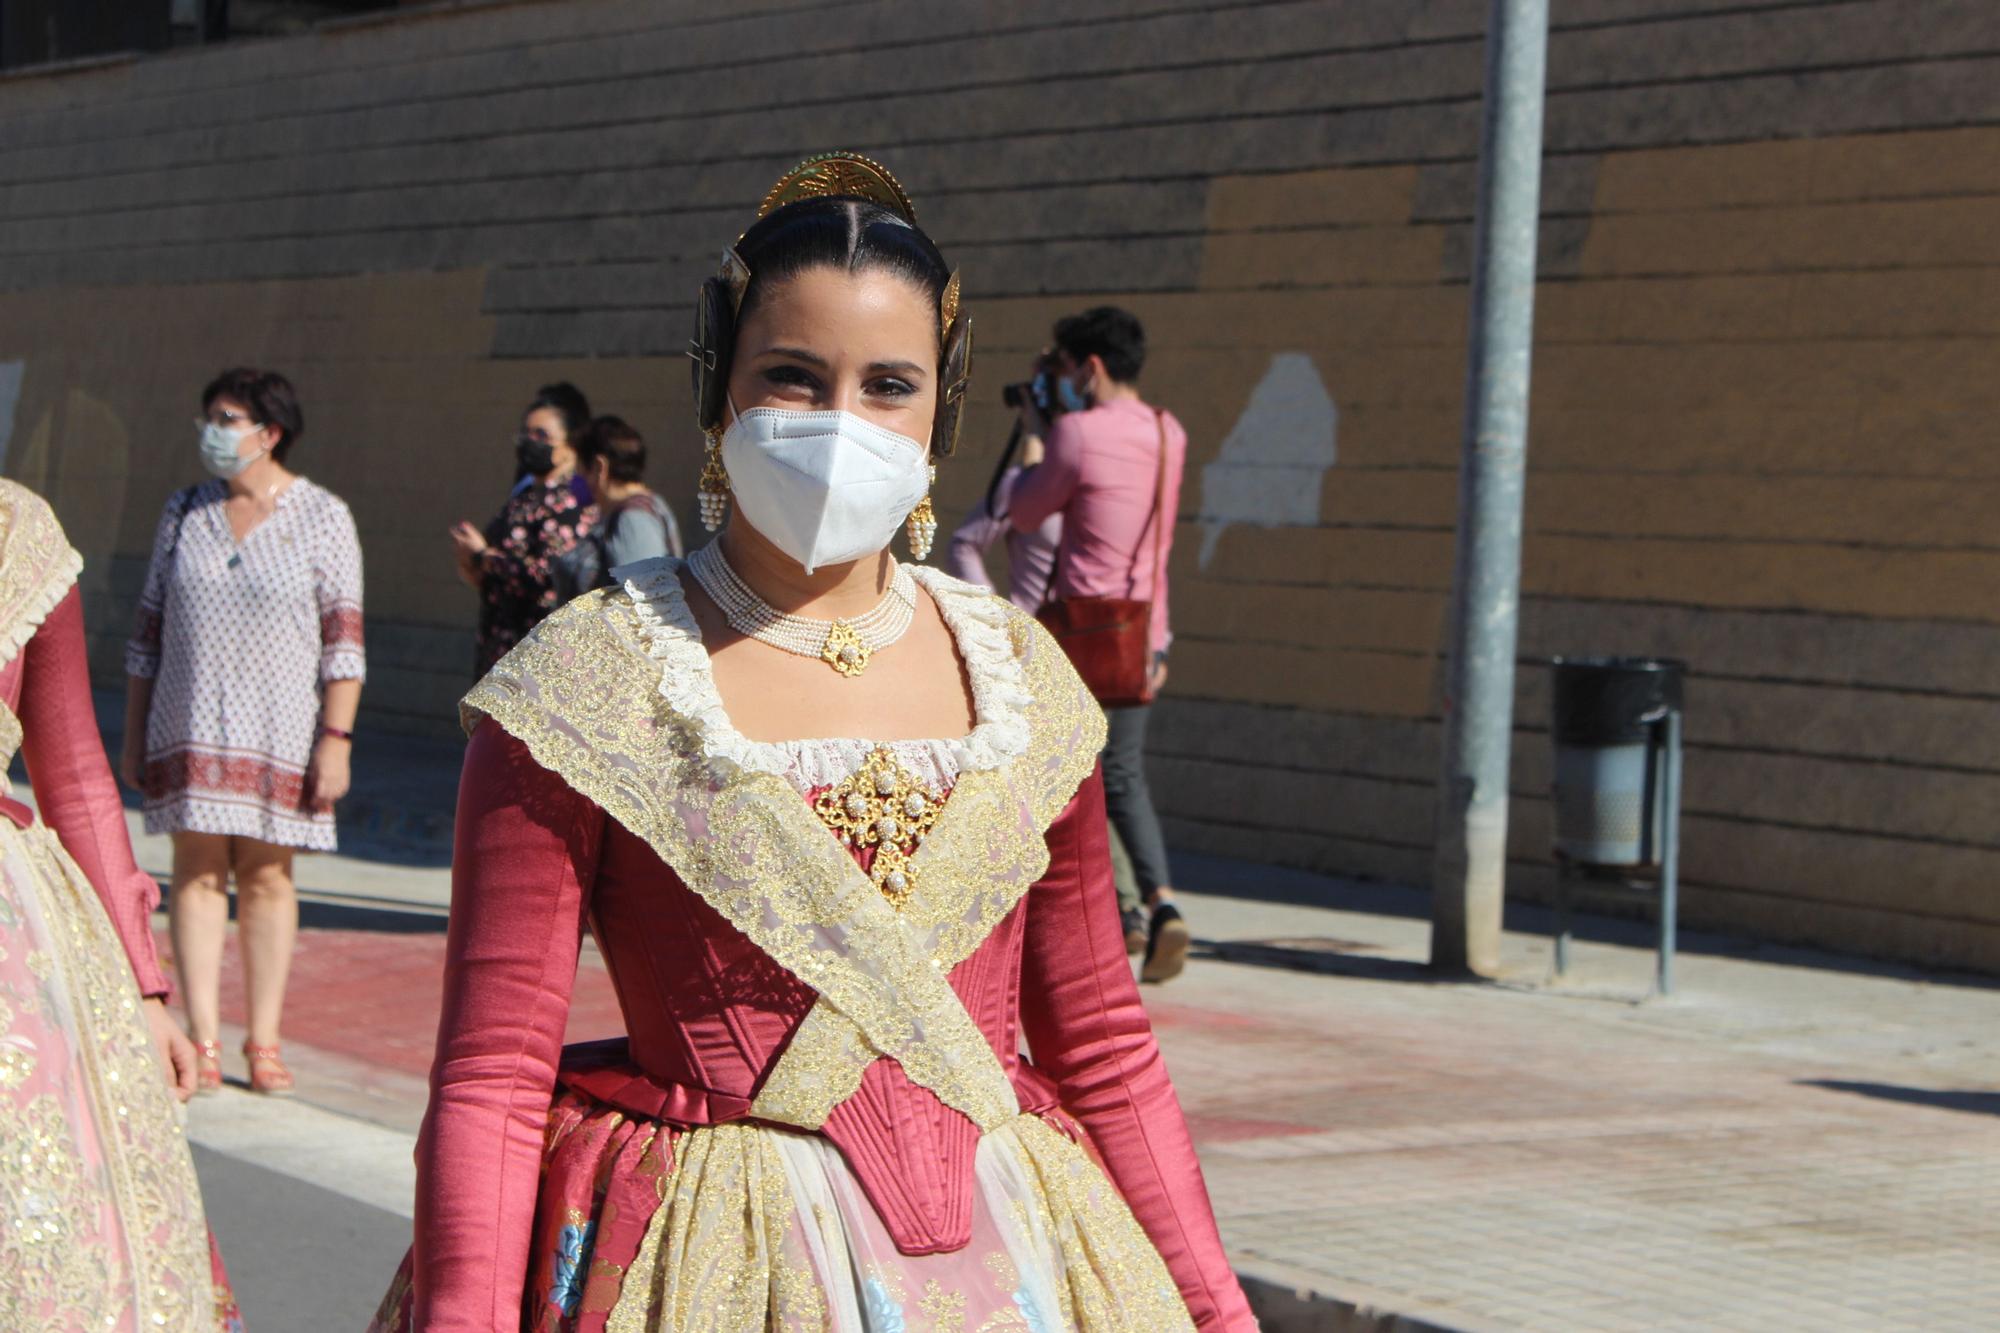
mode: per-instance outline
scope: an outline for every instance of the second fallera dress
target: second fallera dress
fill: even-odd
[[[121,802],[97,730],[76,580],[81,564],[45,501],[15,483],[0,480],[0,769],[21,753],[38,809],[14,798],[0,776],[0,1326],[9,1329],[241,1332],[235,1304],[208,1233],[190,1151],[143,1010],[143,998],[168,992],[148,922],[159,888],[134,863]]]

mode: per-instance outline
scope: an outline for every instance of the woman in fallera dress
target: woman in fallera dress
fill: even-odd
[[[97,730],[76,580],[82,564],[46,502],[12,481],[0,481],[0,771],[21,753],[39,812],[0,788],[0,1326],[10,1330],[240,1330],[232,1298],[209,1239],[194,1169],[175,1103],[195,1091],[196,1051],[165,1010],[168,989],[148,923],[159,889],[134,863],[121,802]]]
[[[934,531],[928,486],[956,437],[971,347],[957,282],[885,169],[844,153],[809,160],[782,180],[701,293],[695,350],[697,411],[710,440],[701,510],[721,536],[691,555],[628,568],[624,586],[587,595],[545,621],[468,695],[444,1006],[429,1110],[419,1142],[415,1245],[376,1318],[381,1329],[1128,1331],[1255,1328],[1221,1246],[1193,1148],[1130,972],[1111,890],[1098,755],[1105,720],[1052,639],[1004,600],[888,552],[899,527],[922,560]],[[593,929],[622,1003],[628,1038],[560,1048],[582,928]]]

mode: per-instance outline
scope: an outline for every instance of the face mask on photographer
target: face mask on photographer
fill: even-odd
[[[1061,375],[1056,378],[1055,384],[1058,399],[1065,412],[1079,412],[1087,410],[1092,404],[1090,395],[1074,383],[1070,375]]]
[[[736,414],[720,445],[732,493],[749,524],[811,574],[820,566],[854,560],[883,549],[929,488],[929,469],[925,445],[845,411],[816,411],[760,407]]]

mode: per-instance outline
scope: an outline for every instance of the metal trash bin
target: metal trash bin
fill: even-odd
[[[1576,880],[1589,880],[1594,887],[1657,897],[1660,929],[1658,983],[1661,994],[1671,994],[1677,891],[1677,856],[1684,662],[1660,658],[1558,658],[1552,660],[1552,706],[1554,845],[1559,872],[1556,970],[1559,976],[1568,968],[1571,890]]]

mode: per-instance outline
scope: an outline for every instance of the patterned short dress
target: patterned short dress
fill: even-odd
[[[337,847],[333,812],[310,805],[305,778],[320,719],[322,688],[331,681],[364,678],[362,558],[350,509],[334,494],[300,476],[278,496],[274,512],[238,543],[224,511],[228,484],[214,479],[174,494],[163,511],[126,660],[128,674],[155,680],[146,736],[145,821],[148,834],[190,832],[238,836],[305,850],[330,851]]]

